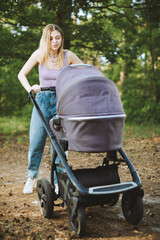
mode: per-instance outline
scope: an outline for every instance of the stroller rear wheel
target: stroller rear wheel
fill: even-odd
[[[68,218],[70,226],[74,233],[80,237],[81,237],[85,234],[86,230],[86,220],[85,209],[84,207],[80,205],[74,210],[74,207],[72,203],[70,202],[68,205],[67,209],[68,213]]]
[[[36,187],[38,198],[39,206],[41,214],[46,218],[50,218],[51,217],[53,213],[54,201],[54,197],[53,190],[50,183],[47,180],[43,179],[39,179],[37,183],[37,189]]]
[[[142,220],[143,214],[143,205],[142,196],[138,194],[131,192],[127,192],[123,194],[122,199],[122,208],[123,214],[127,222],[131,224],[136,225]]]

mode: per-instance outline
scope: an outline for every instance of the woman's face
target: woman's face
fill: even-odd
[[[49,46],[51,50],[56,51],[60,48],[62,42],[62,38],[60,32],[59,32],[56,30],[55,30],[51,32],[50,37],[50,46]]]

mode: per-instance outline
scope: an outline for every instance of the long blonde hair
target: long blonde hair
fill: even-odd
[[[42,62],[46,63],[49,55],[49,50],[48,52],[50,40],[50,35],[52,31],[56,30],[61,34],[62,40],[60,48],[58,50],[58,54],[59,56],[57,64],[58,67],[62,67],[63,65],[64,58],[63,49],[64,36],[63,32],[60,28],[60,27],[54,24],[48,24],[43,30],[42,36],[40,40],[39,48],[40,52],[40,64],[42,64]]]

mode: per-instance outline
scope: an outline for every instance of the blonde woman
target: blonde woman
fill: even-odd
[[[63,44],[64,38],[62,30],[58,26],[54,24],[49,24],[44,28],[40,42],[39,48],[32,54],[19,73],[18,78],[25,89],[29,93],[32,89],[36,94],[36,100],[47,122],[56,115],[56,91],[41,91],[41,87],[56,87],[56,80],[59,74],[66,65],[75,64],[81,64],[82,62],[74,53],[68,50],[63,50]],[[46,131],[36,109],[34,106],[31,118],[30,131],[30,145],[28,153],[28,179],[23,190],[23,194],[29,194],[33,192],[33,188],[35,183],[35,178],[37,177],[46,140]],[[31,87],[26,77],[36,64],[40,65],[39,66],[39,84],[40,85],[36,84]]]

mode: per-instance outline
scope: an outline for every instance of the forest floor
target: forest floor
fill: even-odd
[[[54,207],[54,218],[46,219],[41,214],[38,206],[36,190],[32,195],[24,195],[22,192],[27,176],[27,163],[28,141],[22,141],[23,135],[19,142],[19,136],[15,136],[7,140],[6,136],[1,135],[0,138],[0,222],[0,239],[23,240],[23,239],[32,240],[53,239],[60,240],[78,239],[71,231],[68,222],[66,207]],[[101,239],[120,240],[134,240],[138,239],[149,240],[156,240],[160,239],[160,138],[156,137],[147,139],[139,138],[130,138],[125,141],[123,149],[131,160],[139,175],[142,181],[142,185],[145,193],[143,198],[144,206],[144,216],[142,220],[137,226],[133,226],[126,222],[123,216],[121,206],[121,198],[115,206],[111,207],[106,205],[102,206],[91,207],[86,209],[87,223],[87,230],[84,240],[97,240]],[[69,161],[77,167],[78,162],[83,166],[96,165],[100,158],[103,158],[103,154],[79,154],[74,152],[69,154]],[[48,140],[46,145],[40,170],[39,177],[50,179],[50,142]],[[125,167],[122,165],[123,176],[129,174]]]

